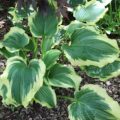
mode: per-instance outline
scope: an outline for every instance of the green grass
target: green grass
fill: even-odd
[[[120,0],[113,0],[111,4],[109,6],[109,11],[108,12],[102,20],[98,23],[101,29],[105,30],[103,31],[109,34],[115,34],[120,35]]]

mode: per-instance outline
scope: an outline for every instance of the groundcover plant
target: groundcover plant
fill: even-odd
[[[33,11],[28,14],[28,22],[29,30],[24,30],[24,27],[19,27],[17,26],[11,27],[10,31],[5,35],[3,40],[0,44],[0,52],[3,56],[7,58],[6,68],[3,73],[0,77],[0,94],[2,98],[3,103],[7,105],[13,105],[17,107],[21,105],[25,107],[34,101],[40,104],[49,108],[56,107],[57,103],[57,96],[54,89],[57,87],[62,88],[74,88],[74,97],[62,96],[72,102],[68,107],[69,119],[72,120],[120,120],[120,108],[119,104],[110,97],[109,97],[104,89],[96,85],[89,84],[84,86],[80,88],[80,84],[82,80],[80,76],[78,76],[74,70],[74,66],[78,66],[90,76],[94,78],[98,78],[103,81],[105,81],[120,74],[120,67],[119,48],[116,41],[109,39],[106,35],[100,34],[100,32],[96,26],[97,21],[104,16],[108,9],[106,6],[110,3],[110,0],[99,0],[86,1],[68,0],[68,4],[73,7],[66,8],[69,12],[73,13],[75,20],[66,26],[62,24],[62,17],[58,12],[57,6],[57,2],[53,0],[49,0],[46,6],[41,7]],[[71,64],[66,65],[60,62],[61,56],[66,57]],[[21,20],[25,17],[19,16]],[[16,14],[15,13],[13,19],[14,19]]]

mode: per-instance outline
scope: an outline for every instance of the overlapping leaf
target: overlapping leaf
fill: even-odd
[[[38,90],[38,91],[35,96],[35,101],[39,103],[44,106],[48,107],[49,108],[55,107],[57,103],[57,100],[55,92],[51,87],[44,85]]]
[[[42,41],[41,50],[42,48],[42,54],[44,54],[48,51],[53,48],[57,45],[61,43],[60,42],[64,39],[65,33],[64,27],[62,28],[63,27],[59,28],[59,29],[55,35],[51,37],[45,37]]]
[[[42,44],[41,47],[42,53],[43,55],[47,53],[46,52],[50,50],[52,47],[54,43],[54,38],[52,37],[50,38],[45,38],[42,40]]]
[[[39,90],[43,83],[43,77],[45,73],[45,67],[44,63],[40,60],[35,59],[31,60],[29,64],[26,63],[26,61],[19,57],[13,57],[7,60],[7,66],[3,74],[0,79],[1,79],[1,83],[2,85],[1,89],[3,98],[3,102],[6,104],[12,104],[16,106],[21,105],[25,106],[26,107],[33,98],[37,91]]]
[[[98,1],[93,0],[89,2],[86,2],[88,3],[84,6],[81,6],[81,5],[77,7],[73,14],[74,14],[74,17],[78,20],[83,22],[87,22],[94,23],[98,21],[98,20],[104,16],[108,9],[109,8],[105,8],[105,4],[102,3]]]
[[[71,36],[74,32],[76,29],[82,28],[85,24],[76,20],[74,21],[73,21],[67,26],[66,27],[66,33],[70,38]]]
[[[68,107],[69,115],[70,120],[119,120],[120,118],[120,107],[118,103],[116,102],[111,98],[107,95],[106,91],[98,86],[94,85],[87,85],[83,87],[81,91],[77,92],[76,91],[75,97],[75,101]]]
[[[51,50],[47,52],[46,53],[43,58],[43,60],[45,64],[47,69],[49,69],[55,64],[58,59],[61,52],[58,50],[54,50],[56,49],[52,50]]]
[[[16,27],[12,27],[9,32],[5,35],[3,43],[3,46],[5,46],[7,50],[11,52],[15,52],[18,51],[26,46],[29,42],[29,37],[28,36],[23,29]]]
[[[29,17],[28,21],[31,32],[34,37],[38,37],[42,36],[46,37],[44,36],[52,36],[56,33],[58,24],[59,22],[58,23],[58,18],[54,10],[50,9],[48,12],[40,11],[35,12],[30,16]]]
[[[5,49],[7,48],[2,47],[4,48],[0,49],[0,55],[4,56],[5,58],[9,58],[15,56],[19,54],[18,52],[12,53],[7,50]]]
[[[120,60],[119,59],[117,60],[112,63],[108,64],[105,66],[101,68],[93,66],[91,66],[85,67],[85,70],[88,75],[94,78],[99,78],[101,80],[105,81],[113,77],[115,77],[119,75],[120,75]]]
[[[80,77],[77,75],[72,67],[69,67],[58,64],[54,65],[50,70],[48,76],[46,76],[47,79],[49,84],[56,87],[69,88],[75,88],[77,91],[79,88],[79,86],[81,81],[81,77]]]
[[[111,63],[117,59],[119,55],[119,49],[116,41],[113,41],[107,38],[106,36],[100,35],[96,32],[93,30],[85,28],[81,28],[83,29],[78,29],[72,34],[70,43],[68,44],[70,45],[64,45],[63,48],[65,54],[68,59],[73,65],[84,66],[94,65],[95,66],[102,67],[107,64],[110,63]]]

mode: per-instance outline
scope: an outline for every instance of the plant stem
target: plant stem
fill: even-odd
[[[113,22],[112,21],[113,16],[112,11],[112,4],[111,2],[109,6],[110,10],[109,8],[109,14],[110,16],[109,23]]]
[[[27,56],[26,58],[27,55],[24,49],[21,50],[21,51],[25,60],[27,60]]]
[[[34,53],[33,57],[36,58],[37,58],[38,48],[38,40],[34,38],[33,37],[34,49]]]
[[[42,58],[44,56],[45,52],[43,48],[43,44],[45,39],[45,36],[42,36],[41,46]]]
[[[72,102],[76,100],[75,99],[71,97],[63,96],[58,95],[58,96],[56,97],[61,98],[68,100]]]

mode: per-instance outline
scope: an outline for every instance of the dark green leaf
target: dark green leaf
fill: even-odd
[[[43,58],[43,60],[45,64],[47,69],[49,69],[55,64],[58,59],[61,52],[58,50],[52,49],[54,50],[51,50],[47,52],[46,53]]]
[[[68,88],[75,88],[77,91],[79,88],[79,86],[81,81],[81,77],[76,74],[73,68],[69,66],[65,66],[58,64],[54,65],[51,69],[50,68],[49,75],[45,77],[48,79],[48,83],[53,86],[57,87]]]
[[[3,46],[5,46],[7,50],[11,52],[15,52],[18,51],[26,46],[29,42],[29,37],[28,36],[23,29],[16,27],[12,27],[9,32],[5,35],[3,43]]]
[[[1,77],[0,76],[1,81],[1,85],[6,87],[7,88],[7,92],[4,92],[4,91],[1,93],[3,97],[3,100],[4,103],[9,105],[10,104],[17,106],[22,105],[26,107],[33,98],[36,93],[40,88],[43,84],[43,77],[45,73],[45,66],[43,62],[41,60],[33,59],[27,64],[25,60],[23,58],[19,57],[16,56],[16,57],[9,58],[7,62],[7,66]],[[5,96],[7,97],[4,98],[4,96]]]
[[[87,85],[83,87],[81,91],[75,93],[75,101],[68,107],[69,115],[70,120],[119,120],[120,118],[120,107],[117,102],[116,102],[111,98],[109,97],[104,89],[99,87],[100,86],[92,85]]]
[[[66,29],[66,33],[70,38],[71,36],[74,32],[76,29],[82,28],[85,24],[81,22],[74,20],[76,21],[72,21],[67,27]]]
[[[112,63],[108,64],[105,66],[101,68],[93,66],[88,66],[84,68],[84,69],[88,75],[94,78],[99,78],[101,80],[105,81],[113,77],[115,77],[119,75],[120,75],[120,60],[119,59],[117,60]]]
[[[69,61],[74,65],[83,66],[87,66],[92,65],[102,67],[107,64],[110,63],[111,63],[118,58],[119,54],[119,49],[116,41],[113,41],[107,38],[106,36],[100,35],[96,32],[93,30],[86,28],[81,28],[83,29],[78,29],[72,34],[71,39],[71,43],[70,41],[69,45],[64,45],[63,48],[65,54]]]
[[[46,13],[47,12],[40,11],[34,12],[30,17],[29,15],[29,19],[28,21],[31,32],[32,33],[34,37],[38,37],[42,36],[46,37],[44,36],[52,36],[56,33],[59,20],[58,22],[58,18],[54,10],[50,9],[50,11]]]
[[[42,54],[46,54],[46,52],[50,50],[52,47],[54,43],[54,38],[46,38],[42,40],[42,48],[41,46],[42,50]]]
[[[49,108],[55,107],[57,103],[57,100],[55,92],[51,87],[43,85],[38,91],[35,96],[35,101],[39,103],[44,106],[48,107]]]
[[[83,22],[87,22],[94,23],[100,20],[100,18],[102,18],[105,14],[107,11],[109,9],[104,7],[106,6],[102,3],[98,1],[93,0],[89,2],[88,1],[86,5],[82,6],[81,5],[77,7],[73,14],[74,14],[74,17],[77,18],[75,19]]]

